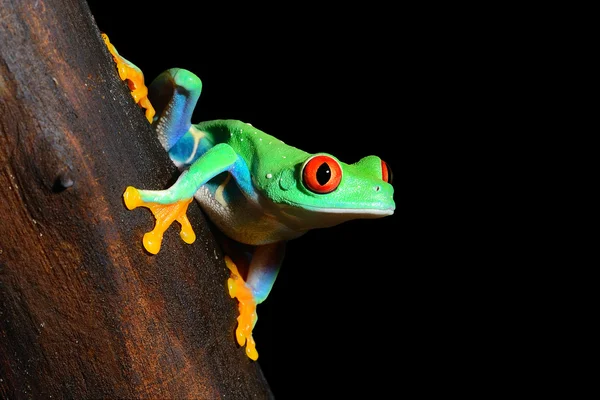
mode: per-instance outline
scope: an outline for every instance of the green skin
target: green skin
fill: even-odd
[[[327,227],[358,218],[378,218],[394,214],[393,186],[382,179],[387,173],[385,164],[377,156],[368,156],[353,164],[345,164],[329,154],[328,165],[338,163],[341,171],[340,183],[327,193],[320,193],[310,188],[304,171],[310,160],[325,153],[311,154],[286,144],[244,122],[233,120],[218,120],[191,124],[190,119],[202,87],[200,79],[191,72],[181,69],[171,69],[160,75],[150,86],[149,97],[158,110],[153,123],[160,140],[174,162],[183,172],[175,184],[168,189],[159,191],[139,190],[141,200],[146,203],[172,204],[195,197],[206,214],[225,235],[237,242],[253,246],[246,283],[257,305],[266,299],[273,285],[283,258],[286,241],[300,236],[311,229]]]
[[[191,145],[192,140],[183,141],[183,145],[174,147],[169,153],[176,164],[183,168],[188,167],[181,159],[196,159],[179,181],[167,191],[143,193],[142,200],[170,203],[195,196],[217,226],[235,240],[252,245],[259,245],[287,240],[297,237],[311,229],[332,226],[348,220],[359,218],[375,218],[392,214],[394,207],[392,185],[382,181],[382,161],[376,156],[366,157],[354,164],[346,164],[331,156],[342,168],[342,178],[336,189],[326,194],[316,193],[308,188],[303,179],[303,166],[313,155],[291,146],[243,122],[232,120],[219,120],[200,123],[193,127],[205,136],[199,140],[213,144],[204,153],[201,145]],[[215,192],[220,181],[208,183],[208,181],[227,169],[235,179],[226,186],[227,210],[223,210],[214,202]],[[263,226],[267,224],[272,225],[259,235],[256,228],[257,224]],[[256,213],[255,218],[250,219],[246,216],[250,212]],[[195,155],[190,154],[190,147],[198,149]],[[188,149],[181,158],[182,148]],[[204,184],[207,190],[199,191]]]

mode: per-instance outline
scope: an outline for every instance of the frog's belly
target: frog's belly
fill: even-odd
[[[301,236],[304,232],[295,231],[279,222],[277,218],[265,212],[265,207],[246,199],[239,190],[227,193],[205,185],[196,192],[195,199],[200,203],[201,207],[215,225],[225,234],[236,241],[252,245],[262,245],[285,240],[289,240]],[[270,203],[269,199],[261,199],[261,202]]]

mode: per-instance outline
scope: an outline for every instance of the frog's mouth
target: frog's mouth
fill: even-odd
[[[368,214],[385,216],[386,215],[392,215],[394,212],[394,208],[383,209],[373,208],[375,209],[361,208],[336,208],[318,207],[308,206],[304,205],[303,207],[312,211],[321,213],[336,214]]]
[[[391,215],[394,213],[395,207],[393,206],[385,208],[380,207],[366,208],[358,208],[326,207],[321,207],[298,203],[293,203],[295,207],[310,211],[316,215],[320,215],[324,217],[329,216],[334,217],[339,216],[342,220],[344,215],[352,216],[348,219],[361,218],[377,218]]]
[[[312,208],[312,210],[319,213],[332,214],[350,214],[354,216],[358,216],[359,215],[364,216],[381,217],[391,215],[395,212],[393,208],[387,209],[356,209],[350,208],[346,209],[342,208]],[[311,206],[306,208],[311,209]]]

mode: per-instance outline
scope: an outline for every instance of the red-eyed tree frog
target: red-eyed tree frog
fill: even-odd
[[[251,332],[257,320],[256,306],[266,299],[274,283],[284,256],[286,242],[302,235],[311,229],[329,227],[356,218],[377,218],[392,215],[395,209],[391,168],[377,156],[368,156],[353,164],[347,164],[326,153],[311,154],[288,145],[249,124],[236,120],[215,120],[192,124],[191,117],[202,88],[201,80],[189,70],[174,68],[163,72],[150,85],[147,98],[141,70],[123,58],[103,35],[105,41],[117,64],[121,78],[128,81],[136,102],[146,109],[146,116],[155,130],[159,140],[173,162],[182,172],[177,181],[166,190],[143,190],[128,186],[123,195],[126,207],[132,209],[142,206],[150,209],[156,219],[155,228],[143,236],[143,246],[153,255],[160,251],[164,231],[176,220],[181,226],[180,236],[187,243],[193,243],[196,237],[186,214],[188,206],[194,197],[211,220],[230,240],[251,246],[245,281],[230,257],[225,255],[226,266],[231,270],[228,286],[230,296],[239,300],[239,314],[236,335],[239,346],[246,346],[246,355],[255,361],[258,356]]]

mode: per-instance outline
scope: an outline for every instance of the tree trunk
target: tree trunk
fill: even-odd
[[[150,189],[163,189],[173,182],[177,173],[118,74],[84,0],[0,0],[0,398],[269,398],[273,397],[257,362],[250,361],[234,339],[238,306],[225,290],[229,271],[197,205],[192,202],[187,213],[199,239],[191,246],[180,240],[176,226],[166,232],[161,252],[153,257],[142,248],[142,235],[153,227],[153,217],[147,209],[126,210],[121,196],[127,185]]]

